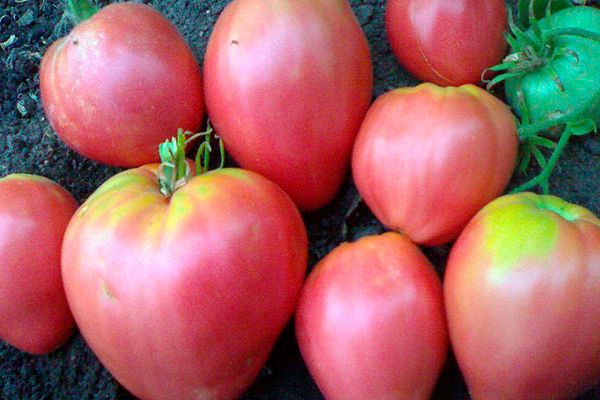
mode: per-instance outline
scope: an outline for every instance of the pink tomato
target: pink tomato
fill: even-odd
[[[454,240],[473,215],[487,203],[501,194],[509,181],[516,163],[518,140],[514,118],[507,106],[481,88],[471,85],[443,88],[428,83],[410,88],[400,88],[380,96],[367,113],[354,146],[352,170],[356,185],[362,197],[378,219],[389,228],[404,232],[415,242],[428,245],[442,244]]]
[[[230,154],[243,167],[260,173],[281,186],[302,210],[309,211],[324,206],[335,196],[347,172],[353,142],[372,96],[372,69],[367,41],[346,0],[234,0],[221,14],[210,37],[204,63],[204,72],[208,113],[217,132],[223,139]]]
[[[169,195],[165,195],[158,183],[159,165],[148,165],[120,173],[107,181],[78,209],[67,229],[63,249],[63,275],[68,299],[79,327],[88,345],[117,380],[141,400],[230,400],[239,397],[251,384],[265,363],[275,342],[294,310],[306,270],[307,238],[300,214],[288,196],[276,185],[255,173],[231,168],[214,171],[192,178]]]
[[[572,399],[600,380],[600,220],[586,209],[566,202],[556,197],[523,193],[499,198],[489,204],[478,213],[461,234],[451,251],[445,275],[444,288],[451,342],[459,365],[474,400],[553,400]]]
[[[342,244],[320,261],[311,273],[302,292],[296,318],[296,331],[301,352],[310,372],[327,400],[370,399],[405,399],[426,400],[430,398],[446,357],[448,342],[441,284],[433,268],[425,257],[407,237],[394,233],[362,238],[356,242]]]
[[[42,102],[50,124],[65,143],[84,156],[106,164],[121,166],[137,166],[158,160],[157,146],[179,128],[194,131],[201,125],[204,115],[204,105],[200,71],[192,52],[174,26],[163,16],[149,6],[131,2],[110,4],[75,27],[69,35],[50,46],[43,59],[40,69],[40,85]]]
[[[67,340],[72,334],[74,323],[65,295],[61,275],[61,249],[64,233],[71,217],[77,208],[77,204],[72,195],[59,185],[48,179],[39,176],[23,174],[13,174],[0,179],[0,338],[21,350],[34,354],[43,354],[51,352]]]
[[[386,28],[392,49],[401,64],[417,78],[443,86],[457,86],[469,83],[478,84],[485,69],[501,62],[507,50],[507,45],[503,35],[508,28],[505,0],[388,0],[386,8]]]

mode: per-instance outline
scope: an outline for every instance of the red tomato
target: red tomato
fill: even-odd
[[[342,244],[320,261],[310,275],[302,292],[296,317],[296,332],[302,355],[312,375],[327,400],[368,399],[430,399],[447,354],[448,342],[441,284],[434,270],[426,258],[407,237],[393,232],[377,236],[366,237],[350,244]]]
[[[159,144],[180,128],[194,132],[201,124],[204,114],[203,94],[199,67],[190,49],[172,24],[159,13],[148,6],[135,3],[114,3],[102,9],[89,19],[76,26],[70,34],[52,45],[45,54],[40,69],[40,85],[42,100],[47,117],[53,128],[65,143],[84,156],[107,164],[121,166],[136,166],[159,160],[156,150]]]
[[[451,342],[473,399],[549,400],[570,399],[600,381],[600,220],[587,210],[554,197],[525,193],[501,197],[488,205],[469,223],[452,249],[447,266],[444,287]]]
[[[307,241],[305,229],[299,213],[287,195],[274,184],[257,174],[237,169],[221,169],[192,179],[169,198],[162,195],[157,184],[157,165],[149,165],[121,173],[107,181],[78,210],[67,230],[63,250],[63,276],[68,299],[79,327],[88,345],[117,380],[140,399],[164,400],[235,399],[246,390],[261,370],[280,332],[291,316],[305,275],[307,256]]]
[[[386,11],[386,28],[392,49],[399,61],[411,74],[420,79],[444,86],[456,86],[470,83],[475,84],[480,82],[482,73],[485,69],[501,62],[508,48],[503,36],[508,27],[505,0],[388,0]]]
[[[243,167],[261,173],[282,187],[302,210],[309,211],[324,206],[335,196],[347,172],[353,141],[372,97],[372,68],[367,41],[346,0],[234,0],[221,14],[209,40],[204,65],[207,108],[211,120],[233,158]]]
[[[354,180],[362,197],[378,219],[389,228],[403,231],[415,242],[430,245],[442,244],[455,239],[472,216],[491,200],[500,195],[508,183],[515,165],[518,143],[514,119],[507,106],[484,90],[472,85],[443,88],[430,84],[422,84],[413,88],[402,88],[387,93],[378,98],[367,114],[355,144],[352,165]]]
[[[71,335],[74,325],[73,318],[69,309],[63,288],[60,265],[61,247],[65,230],[70,219],[77,208],[77,203],[70,193],[57,184],[48,179],[34,175],[14,174],[0,179],[0,338],[21,350],[34,354],[43,354],[51,352],[67,340]]]

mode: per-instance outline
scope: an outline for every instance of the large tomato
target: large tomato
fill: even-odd
[[[388,0],[386,8],[386,28],[392,49],[401,64],[412,74],[422,80],[431,82],[444,86],[456,86],[469,83],[475,84],[480,82],[483,70],[500,62],[505,54],[507,47],[503,34],[507,29],[507,18],[505,0]]]
[[[509,181],[516,162],[518,140],[514,119],[508,108],[499,100],[482,89],[472,85],[443,88],[428,83],[412,88],[402,88],[387,93],[378,98],[365,117],[355,144],[352,165],[354,180],[360,193],[377,218],[389,228],[403,231],[414,241],[428,245],[437,245],[453,240],[476,212],[491,200],[500,195]]]
[[[347,171],[353,141],[372,97],[372,69],[367,41],[346,0],[234,0],[221,14],[210,37],[204,63],[205,88],[208,113],[217,131],[223,138],[229,152],[241,166],[259,172],[282,187],[302,210],[311,211],[328,203],[337,192]]]
[[[547,400],[570,399],[600,381],[600,220],[587,210],[554,197],[524,193],[501,197],[488,205],[469,223],[451,250],[444,282],[445,296],[451,343],[474,400]]]
[[[320,261],[310,275],[303,289],[296,317],[296,330],[301,352],[312,376],[328,400],[371,399],[403,399],[426,400],[430,398],[446,357],[448,343],[441,282],[426,258],[407,237],[392,232],[381,235],[362,238],[351,244],[342,244]]]
[[[61,276],[60,259],[63,236],[68,223],[77,208],[77,203],[70,193],[49,179],[33,175],[13,174],[0,179],[0,338],[23,351],[35,354],[45,354],[55,349],[70,337],[74,326],[74,322],[64,292]]]
[[[262,368],[279,334],[293,312],[306,270],[307,250],[306,232],[299,212],[286,194],[273,183],[254,173],[237,169],[222,169],[193,178],[168,197],[162,194],[157,183],[157,165],[149,165],[119,173],[101,186],[78,210],[67,229],[63,249],[63,275],[67,297],[78,325],[87,343],[115,378],[134,394],[144,400],[234,399],[246,390]]]
[[[158,12],[146,5],[134,3],[115,3],[103,8],[90,18],[77,25],[69,35],[53,44],[44,55],[40,69],[40,85],[42,101],[49,122],[63,141],[82,155],[103,163],[120,166],[137,166],[158,160],[156,147],[179,128],[194,131],[200,126],[204,115],[204,105],[200,71],[192,52],[174,26]]]

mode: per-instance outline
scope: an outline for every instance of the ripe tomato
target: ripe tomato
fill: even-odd
[[[69,338],[75,325],[66,300],[61,277],[60,258],[63,235],[71,217],[77,208],[77,203],[70,193],[51,180],[38,176],[22,174],[13,174],[0,179],[0,338],[23,351],[35,354],[45,354],[55,349]]]
[[[475,84],[480,82],[483,70],[500,62],[505,54],[507,46],[502,34],[508,29],[505,0],[388,0],[386,8],[386,28],[392,49],[401,64],[417,78],[443,86],[456,86],[469,83]]]
[[[587,210],[552,196],[541,196],[529,193],[501,197],[490,203],[477,214],[462,233],[451,251],[445,275],[444,288],[451,343],[473,399],[549,400],[574,398],[577,394],[600,381],[600,220]]]
[[[367,41],[346,0],[234,0],[221,14],[209,40],[204,63],[204,72],[207,107],[210,118],[233,158],[243,167],[261,173],[282,187],[302,210],[309,211],[325,205],[335,196],[347,172],[353,141],[372,97],[372,69]]]
[[[442,244],[453,240],[476,212],[488,202],[502,193],[510,178],[516,162],[518,143],[516,128],[512,114],[504,104],[484,90],[472,85],[443,88],[428,83],[412,88],[402,88],[387,93],[378,98],[365,117],[355,144],[352,165],[354,180],[362,197],[378,219],[389,228],[403,231],[415,242],[430,245]]]
[[[40,86],[42,100],[47,117],[53,128],[65,143],[84,156],[107,164],[121,166],[137,166],[158,160],[156,147],[179,128],[194,131],[200,126],[204,115],[203,94],[199,67],[190,49],[172,24],[159,13],[148,6],[135,3],[115,3],[103,8],[90,18],[76,26],[70,34],[52,45],[45,54],[40,69]]]
[[[168,198],[162,194],[157,183],[157,165],[149,165],[120,173],[107,181],[79,208],[67,230],[63,250],[63,276],[68,299],[79,327],[88,345],[117,380],[139,398],[157,400],[235,399],[247,389],[262,368],[279,334],[293,312],[305,274],[307,258],[307,241],[305,229],[299,213],[287,195],[273,183],[254,173],[237,169],[221,169],[193,178]]]
[[[302,292],[296,317],[296,331],[301,352],[311,374],[326,398],[330,400],[365,399],[429,399],[446,358],[448,342],[441,284],[438,277],[426,258],[407,237],[394,233],[362,238],[351,244],[342,244],[320,261],[310,275]]]

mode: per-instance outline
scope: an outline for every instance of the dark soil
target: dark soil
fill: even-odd
[[[49,0],[0,0],[0,75],[1,116],[0,133],[0,177],[17,171],[47,176],[63,185],[82,201],[104,181],[119,170],[94,163],[79,156],[62,144],[45,120],[39,98],[38,66],[46,47],[70,29],[69,23],[62,16],[62,4]],[[76,335],[70,342],[50,355],[39,357],[30,356],[0,342],[0,400],[53,399],[132,399],[98,362],[80,336]],[[335,201],[324,209],[305,217],[310,237],[310,260],[311,266],[339,243],[384,230],[361,201],[349,178]],[[323,399],[300,358],[291,326],[283,334],[261,374],[244,399],[310,400]],[[551,182],[551,191],[558,196],[586,207],[600,216],[600,146],[597,134],[575,140],[562,158]],[[384,0],[353,0],[352,5],[370,43],[375,69],[375,97],[390,89],[417,83],[395,61],[386,39],[383,26]],[[214,23],[227,1],[221,0],[156,0],[146,1],[165,14],[179,29],[191,46],[198,60],[202,61],[206,43]],[[468,394],[455,362],[451,355],[435,392],[434,399],[468,399]],[[449,246],[425,250],[441,275]],[[579,398],[589,400],[600,400],[600,386]]]

